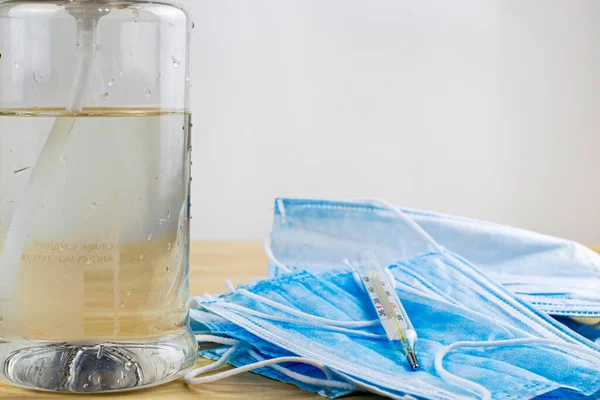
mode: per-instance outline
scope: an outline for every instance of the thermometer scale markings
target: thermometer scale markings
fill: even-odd
[[[385,280],[378,276],[379,275],[371,272],[370,276],[363,276],[362,280],[379,317],[386,332],[389,340],[398,340],[403,339],[403,335],[398,329],[394,329],[394,325],[397,324],[406,329],[408,326],[405,320],[399,311],[399,308],[393,294],[388,290],[386,290],[386,286]]]

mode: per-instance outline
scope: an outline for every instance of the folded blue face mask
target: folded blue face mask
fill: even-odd
[[[573,388],[588,396],[600,388],[596,376],[600,363],[600,354],[588,347],[585,340],[535,315],[535,311],[505,298],[491,299],[491,293],[483,285],[477,286],[467,277],[460,278],[470,293],[454,304],[444,300],[430,298],[429,294],[410,289],[398,291],[420,337],[417,347],[423,370],[416,372],[410,371],[400,350],[386,340],[366,297],[352,272],[331,271],[318,276],[302,271],[242,288],[216,299],[199,299],[201,306],[239,327],[228,332],[214,328],[214,333],[231,334],[262,352],[274,347],[331,369],[332,374],[360,387],[360,381],[382,393],[398,396],[404,393],[431,399],[476,398],[511,399],[531,398],[563,388]],[[440,273],[460,276],[470,268],[444,266],[440,256],[429,254],[410,262],[422,269],[435,269]],[[401,280],[403,276],[394,266],[391,271]],[[469,297],[470,306],[466,307],[459,305]],[[242,360],[240,366],[250,361]],[[434,288],[435,282],[428,282]]]
[[[433,241],[424,245],[422,232],[410,221],[399,228],[404,234],[399,246],[413,257],[398,262],[390,269],[396,278],[398,290],[421,337],[417,346],[424,370],[416,373],[408,371],[403,356],[396,350],[392,357],[386,356],[388,348],[376,320],[359,320],[373,315],[358,314],[361,307],[354,307],[349,299],[360,298],[360,285],[352,284],[347,272],[340,271],[328,276],[314,276],[315,280],[294,274],[248,287],[216,300],[204,299],[203,304],[227,319],[228,327],[223,325],[213,333],[231,335],[263,354],[275,353],[274,357],[285,360],[284,354],[313,362],[336,378],[321,380],[326,383],[346,381],[358,388],[395,398],[407,393],[428,398],[479,398],[528,398],[538,395],[550,398],[581,398],[598,390],[593,381],[599,356],[591,344],[550,321],[486,279],[479,280],[480,272],[461,258],[447,253]],[[292,258],[297,250],[303,257],[318,245],[330,249],[315,253],[320,263],[311,266],[325,270],[330,269],[336,254],[347,245],[346,237],[330,237],[314,231],[295,238],[302,246],[286,248]],[[256,365],[252,359],[240,357],[236,364],[253,369]],[[405,377],[413,386],[400,385],[390,381],[402,378],[402,372],[414,374]],[[329,217],[330,209],[318,206],[315,210],[325,222]],[[349,367],[360,363],[377,366],[367,371]],[[297,293],[293,286],[298,279],[308,292]],[[355,207],[337,203],[332,209],[346,211]],[[337,216],[328,221],[331,227],[347,218]],[[468,278],[464,287],[478,290],[460,290],[460,282]],[[356,247],[364,247],[365,241],[355,240]],[[255,289],[262,297],[251,298]],[[377,351],[364,354],[363,347]],[[338,370],[340,364],[353,371]],[[278,262],[280,269],[289,270],[287,266]],[[339,282],[332,287],[322,282]],[[344,304],[342,311],[332,304]],[[225,355],[229,349],[211,356]],[[336,335],[332,339],[326,335],[332,332]],[[297,336],[298,332],[305,338],[304,342]],[[382,339],[387,346],[380,349]],[[343,339],[342,346],[334,340]],[[382,371],[382,364],[390,367]],[[320,350],[315,355],[314,346]],[[304,381],[307,376],[298,375]]]
[[[274,360],[278,362],[284,356],[273,357],[263,354],[256,350],[249,344],[245,343],[238,347],[232,346],[225,346],[203,351],[199,355],[203,357],[217,362],[226,358],[228,363],[240,369],[250,370],[246,367],[252,368],[252,372],[284,383],[288,383],[297,386],[301,389],[315,393],[325,397],[334,399],[345,396],[356,391],[355,386],[349,383],[338,380],[329,380],[324,372],[320,369],[309,364],[298,362],[291,363],[287,368],[280,365],[273,365],[257,368],[256,364]],[[226,354],[232,350],[231,355]]]
[[[216,300],[200,299],[202,307],[222,317],[251,335],[245,342],[252,343],[252,337],[259,337],[265,342],[330,369],[334,374],[364,388],[391,396],[404,393],[431,399],[476,398],[513,399],[530,398],[564,388],[573,389],[588,396],[600,389],[596,377],[600,356],[595,345],[550,319],[486,277],[476,268],[461,258],[444,250],[410,219],[403,216],[401,222],[406,248],[417,254],[394,265],[391,270],[398,284],[398,292],[419,335],[417,349],[423,370],[415,372],[409,370],[401,352],[387,341],[362,289],[352,272],[335,270],[315,275],[304,271],[289,274],[241,288]],[[323,249],[320,259],[327,260],[338,248],[337,238],[318,235],[311,239]],[[310,238],[311,232],[305,232],[303,242]],[[338,210],[346,205],[337,203],[333,209]],[[321,207],[324,220],[329,210]],[[288,267],[278,262],[281,269]]]
[[[478,267],[486,275],[510,290],[524,300],[551,315],[592,317],[600,315],[600,255],[576,243],[502,225],[422,211],[400,210],[443,247],[465,258]],[[360,248],[366,247],[375,252],[382,262],[389,264],[416,256],[421,250],[421,241],[387,204],[374,204],[304,200],[277,199],[273,229],[271,236],[273,255],[285,265],[318,272],[339,266],[339,260]],[[272,265],[271,276],[277,275],[281,271],[276,265]]]
[[[194,309],[191,312],[191,327],[200,343],[209,344],[220,344],[220,347],[206,349],[199,352],[199,356],[217,361],[213,364],[191,371],[186,378],[186,382],[191,385],[202,383],[209,383],[240,372],[249,371],[286,383],[292,384],[302,389],[316,393],[329,398],[336,398],[345,396],[357,390],[357,386],[339,378],[335,379],[325,367],[310,360],[303,359],[248,332],[218,315]],[[208,372],[221,366],[226,362],[239,368],[231,372],[198,378],[194,377]],[[295,360],[289,364],[284,360]]]

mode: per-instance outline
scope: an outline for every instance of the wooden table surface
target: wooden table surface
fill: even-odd
[[[247,400],[257,399],[272,400],[278,399],[313,400],[323,398],[302,390],[293,385],[285,384],[251,373],[244,373],[218,382],[190,388],[181,380],[153,388],[117,394],[79,395],[65,395],[40,392],[16,388],[0,384],[0,400],[35,399],[60,399],[77,400],[82,399],[91,400],[104,398],[109,399],[181,400],[190,399],[197,399],[217,400],[243,398]],[[205,293],[218,293],[226,291],[223,281],[230,279],[235,285],[249,281],[253,277],[267,275],[267,260],[263,252],[261,243],[205,242],[194,242],[191,247],[191,294],[198,295]],[[365,395],[346,397],[350,399],[374,399],[378,397]],[[200,359],[198,365],[210,363],[210,361]]]

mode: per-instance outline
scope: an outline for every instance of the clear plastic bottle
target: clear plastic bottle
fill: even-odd
[[[183,9],[170,4],[152,2],[87,0],[0,1],[0,367],[0,380],[14,385],[51,391],[92,392],[134,389],[159,384],[181,376],[196,362],[196,344],[188,323],[189,301],[188,266],[189,238],[190,129],[191,119],[188,104],[190,18]]]

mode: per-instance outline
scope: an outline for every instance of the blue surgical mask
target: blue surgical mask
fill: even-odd
[[[229,332],[213,327],[214,333],[229,334],[261,351],[274,346],[284,352],[314,361],[330,369],[334,375],[358,386],[362,381],[380,392],[397,396],[404,393],[431,399],[478,398],[488,390],[493,399],[513,399],[530,398],[566,387],[576,388],[588,396],[600,388],[595,375],[600,363],[600,354],[586,346],[585,340],[535,315],[535,311],[480,284],[476,290],[470,290],[459,302],[469,300],[469,308],[441,300],[432,300],[427,293],[420,293],[416,290],[398,291],[420,337],[417,347],[423,370],[416,372],[410,371],[400,350],[386,340],[376,318],[352,272],[332,271],[317,275],[302,271],[242,288],[216,299],[201,299],[199,304],[237,326]],[[447,267],[438,255],[428,254],[410,261],[422,270],[434,269],[442,275],[458,277],[467,288],[477,286],[467,277],[459,278],[463,273],[470,274],[468,266]],[[396,266],[391,271],[400,278]],[[252,360],[241,360],[240,365],[245,365]]]
[[[263,376],[285,383],[293,384],[304,390],[319,394],[324,397],[333,398],[338,398],[352,393],[357,390],[356,386],[351,383],[339,378],[335,379],[328,379],[322,370],[312,365],[298,362],[294,362],[285,368],[276,364],[255,369],[252,371]],[[232,346],[223,346],[206,350],[200,352],[200,356],[216,361],[222,360],[226,357],[228,363],[238,368],[242,368],[266,361],[278,360],[284,357],[293,357],[293,355],[285,355],[279,354],[276,356],[265,354],[256,349],[253,344],[245,342],[238,342],[243,344],[238,347]],[[233,349],[229,356],[225,355]]]
[[[405,216],[394,230],[403,230],[403,241],[398,242],[408,257],[394,264],[390,270],[396,278],[400,295],[420,336],[417,348],[424,370],[415,373],[408,370],[401,354],[386,341],[368,306],[352,273],[336,270],[314,275],[304,271],[261,282],[215,300],[203,299],[201,305],[236,325],[234,335],[245,342],[273,348],[315,362],[331,371],[335,376],[359,387],[390,396],[398,396],[404,393],[435,399],[464,397],[527,398],[571,387],[589,396],[598,389],[594,377],[599,361],[595,346],[550,320],[484,276],[478,269],[459,257],[444,250],[410,219]],[[304,244],[295,249],[305,255],[308,247],[322,249],[317,267],[327,271],[333,263],[332,254],[343,248],[345,241],[307,230],[295,239]],[[331,210],[326,205],[315,208],[325,222]],[[364,209],[350,204],[347,209],[358,213]],[[345,218],[331,218],[330,227]],[[294,246],[288,246],[289,256],[294,257]],[[344,206],[337,203],[332,209],[340,211]],[[246,364],[252,360],[242,360],[239,365]],[[385,230],[384,223],[376,228]],[[378,247],[376,239],[371,247]],[[227,328],[218,333],[227,334]]]
[[[330,372],[322,367],[317,367],[309,360],[299,359],[295,362],[285,367],[279,365],[281,360],[296,356],[295,355],[252,334],[240,327],[215,314],[195,309],[191,313],[191,327],[200,343],[217,344],[222,346],[205,349],[199,352],[200,356],[208,359],[215,360],[214,364],[197,369],[191,372],[185,380],[190,384],[204,383],[220,379],[218,375],[207,378],[195,378],[195,376],[215,369],[227,362],[239,368],[236,372],[245,369],[275,380],[295,385],[305,390],[313,392],[329,398],[336,398],[348,395],[358,389],[356,385],[342,378],[332,376]]]
[[[398,283],[398,291],[420,337],[417,347],[423,370],[416,372],[409,371],[400,352],[386,341],[360,287],[352,272],[333,270],[315,275],[305,271],[289,274],[240,289],[214,300],[206,299],[200,301],[203,307],[233,323],[251,335],[291,353],[316,362],[332,370],[335,374],[356,384],[365,382],[372,390],[390,394],[406,393],[431,399],[470,398],[528,398],[568,387],[589,395],[600,389],[595,376],[600,363],[600,356],[595,345],[558,324],[489,279],[465,260],[443,249],[409,218],[399,212],[401,222],[394,227],[404,232],[404,246],[410,256],[392,266],[391,271]],[[337,237],[329,237],[306,231],[301,238],[323,249],[319,259],[333,262],[331,254],[339,250]],[[328,206],[319,208],[322,219],[327,220]],[[337,203],[331,210],[338,210],[345,205]]]
[[[401,211],[443,247],[465,258],[478,267],[483,273],[531,304],[551,315],[587,317],[600,316],[600,255],[577,243],[497,224],[429,212],[402,209]],[[315,272],[324,271],[338,266],[339,260],[358,248],[369,247],[384,263],[391,264],[399,260],[412,258],[421,251],[421,241],[388,205],[308,200],[277,199],[275,206],[275,215],[272,236],[272,251],[276,258],[291,268],[297,266]],[[275,276],[281,270],[272,264],[271,275]]]

